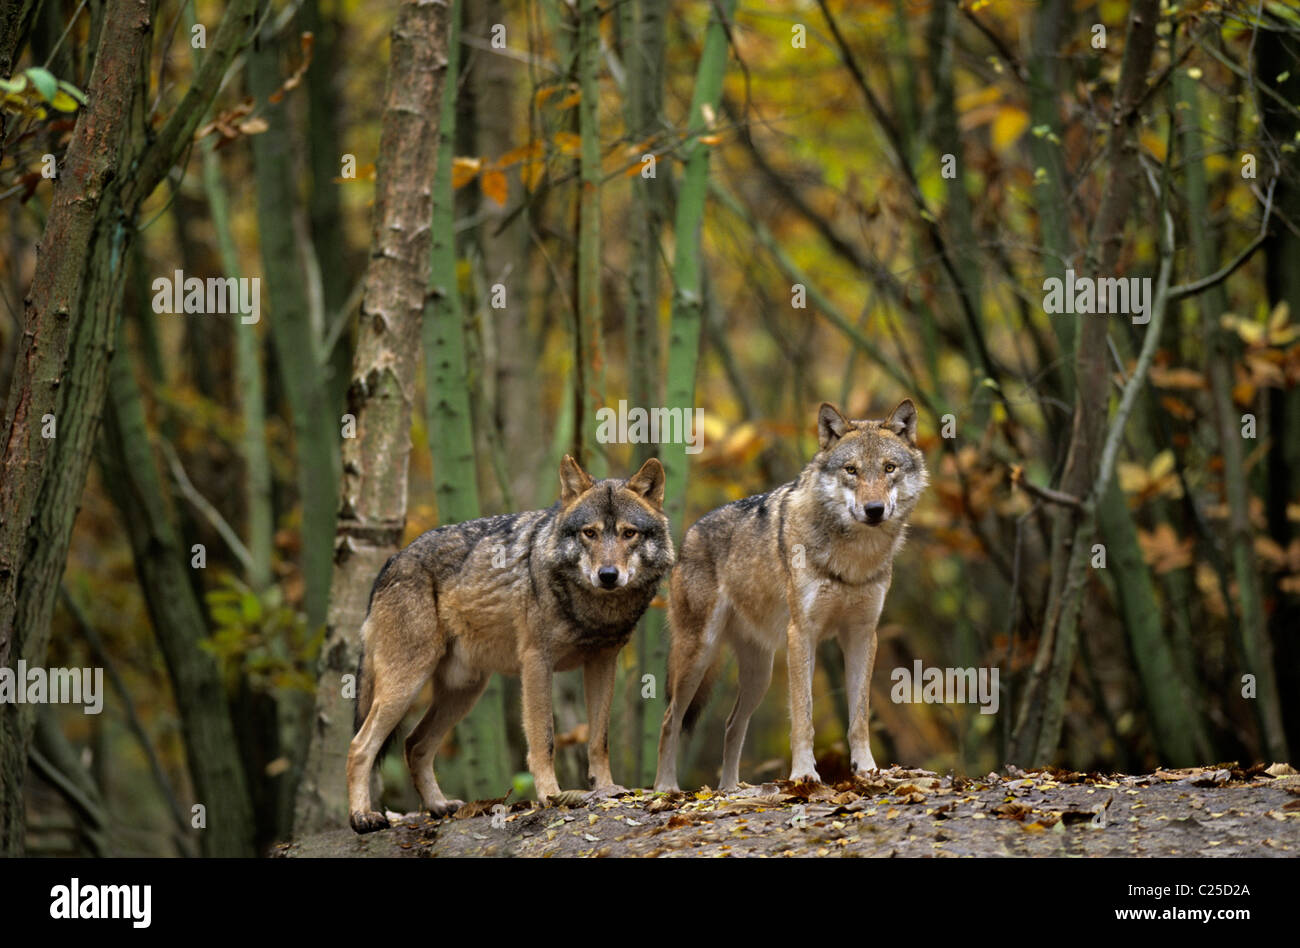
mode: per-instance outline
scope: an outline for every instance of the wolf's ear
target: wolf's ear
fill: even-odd
[[[628,489],[640,495],[657,508],[662,509],[665,490],[665,471],[660,461],[656,458],[650,458],[642,466],[639,471],[628,480],[626,485]]]
[[[918,414],[914,404],[910,398],[906,398],[898,404],[884,423],[884,427],[891,430],[909,443],[914,445],[917,431]]]
[[[819,447],[824,451],[853,429],[853,423],[847,420],[832,404],[823,402],[819,410],[818,425]]]
[[[561,486],[561,501],[566,505],[593,486],[593,482],[589,475],[583,471],[575,459],[566,454],[561,462],[559,470]]]

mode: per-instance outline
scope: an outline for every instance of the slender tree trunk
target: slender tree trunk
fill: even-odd
[[[466,367],[466,349],[461,300],[456,270],[455,203],[451,182],[456,128],[456,82],[443,86],[440,113],[440,142],[433,180],[433,194],[430,292],[422,330],[426,380],[426,417],[434,470],[434,488],[440,523],[458,523],[479,516],[475,452]],[[459,75],[461,2],[456,0],[449,9],[447,68],[449,77]]]
[[[334,572],[311,747],[299,790],[296,831],[300,833],[342,823],[346,809],[345,760],[352,729],[353,691],[345,697],[345,677],[356,672],[360,650],[359,631],[367,611],[369,589],[381,566],[400,544],[405,525],[411,420],[415,402],[421,317],[430,276],[433,177],[439,142],[439,112],[427,105],[441,101],[447,68],[449,18],[446,0],[402,0],[392,34],[389,74],[381,123],[370,263],[366,276],[348,408],[356,420],[356,436],[343,439],[343,479],[334,555]]]
[[[1241,669],[1241,674],[1255,674],[1259,683],[1258,702],[1265,747],[1278,760],[1286,759],[1285,745],[1300,746],[1300,595],[1282,588],[1280,573],[1272,582],[1268,641],[1251,629],[1251,639],[1243,641],[1250,668]],[[1271,537],[1285,550],[1294,542],[1295,530],[1286,510],[1300,493],[1300,388],[1268,390],[1269,432],[1273,444],[1266,457],[1266,508]],[[1274,198],[1277,208],[1291,224],[1277,227],[1264,244],[1266,259],[1266,286],[1270,305],[1287,304],[1293,323],[1300,315],[1300,240],[1294,229],[1300,218],[1300,160],[1294,150],[1279,149],[1280,174]],[[1294,143],[1300,132],[1300,120],[1293,105],[1300,100],[1300,72],[1297,68],[1293,42],[1280,32],[1260,31],[1256,45],[1256,76],[1275,87],[1289,107],[1262,95],[1258,101],[1268,139],[1277,143]],[[1276,667],[1275,702],[1288,695],[1279,712],[1264,706],[1266,662]],[[1250,568],[1248,543],[1237,558],[1243,570]],[[1234,437],[1240,437],[1241,413],[1233,412]],[[1222,418],[1225,447],[1230,419]],[[1270,164],[1265,155],[1258,155],[1260,169]],[[1282,727],[1269,721],[1279,713]],[[1240,674],[1234,677],[1234,685],[1240,687]]]
[[[1062,139],[1063,127],[1060,114],[1062,97],[1062,61],[1059,55],[1069,9],[1068,0],[1044,0],[1034,17],[1028,66],[1029,107],[1032,125],[1046,130],[1045,134],[1030,136],[1028,147],[1036,169],[1042,169],[1043,174],[1035,176],[1034,193],[1046,276],[1061,278],[1072,259],[1073,249],[1069,226],[1069,205]],[[1067,356],[1073,354],[1074,332],[1067,320],[1051,319],[1050,324],[1057,337],[1062,353]],[[1068,395],[1073,389],[1070,359],[1062,359],[1057,390]]]
[[[206,808],[206,826],[198,837],[205,856],[253,856],[254,817],[221,672],[215,659],[200,646],[209,634],[203,608],[189,579],[193,552],[175,532],[166,507],[167,492],[155,466],[144,411],[123,333],[119,331],[117,359],[113,360],[100,455],[101,470],[131,544],[136,570],[158,644],[166,662],[181,722],[187,758],[196,796],[192,803]]]
[[[331,550],[338,493],[338,458],[336,446],[339,422],[330,405],[322,349],[323,329],[313,325],[298,238],[293,225],[297,188],[286,105],[268,101],[284,80],[270,22],[264,24],[259,46],[249,53],[248,86],[270,128],[252,138],[258,226],[265,288],[270,302],[269,325],[278,367],[292,417],[301,515],[301,567],[306,589],[305,601],[308,624],[313,630],[325,623],[331,573]]]
[[[1021,763],[1044,763],[1052,757],[1059,742],[1067,688],[1075,657],[1078,613],[1085,583],[1082,571],[1086,566],[1095,521],[1092,516],[1070,507],[1060,507],[1054,518],[1052,544],[1052,583],[1042,636],[1021,702],[1010,748],[1011,760]],[[1118,261],[1126,222],[1132,209],[1133,179],[1138,172],[1136,132],[1149,69],[1155,47],[1159,0],[1135,0],[1130,10],[1121,70],[1111,111],[1110,131],[1103,159],[1107,172],[1102,198],[1091,236],[1087,265],[1088,274],[1111,275]],[[1108,324],[1103,318],[1078,318],[1075,351],[1076,396],[1070,446],[1060,488],[1067,494],[1094,502],[1101,498],[1090,498],[1108,415],[1110,377],[1106,339]]]
[[[579,0],[577,68],[581,99],[578,109],[580,145],[579,174],[577,277],[575,325],[575,346],[577,427],[575,445],[580,452],[579,460],[594,477],[604,476],[606,469],[605,449],[595,441],[596,415],[604,401],[605,360],[600,285],[601,274],[600,191],[601,174],[599,120],[600,5],[597,0]]]
[[[661,403],[659,317],[660,273],[660,236],[664,215],[670,206],[668,168],[660,179],[658,162],[652,179],[638,175],[631,179],[635,212],[630,222],[630,325],[627,331],[628,386],[630,403],[648,410]],[[662,0],[637,0],[621,6],[621,29],[624,40],[623,62],[626,70],[626,122],[632,139],[646,142],[661,132],[667,4]],[[653,781],[659,732],[666,702],[662,683],[666,681],[668,641],[663,610],[648,610],[637,638],[638,665],[641,675],[654,674],[656,687],[644,698],[639,675],[632,691],[639,738],[635,748],[635,763],[639,784],[649,786]],[[634,446],[630,469],[636,469],[659,449],[648,441]]]
[[[665,402],[670,411],[681,409],[684,423],[694,416],[695,390],[703,307],[701,231],[708,188],[708,167],[711,145],[698,140],[710,130],[704,113],[717,114],[728,53],[727,28],[720,16],[731,22],[736,0],[722,0],[713,7],[698,67],[683,150],[686,157],[686,170],[678,192],[674,227],[673,292]],[[661,458],[668,478],[665,509],[677,537],[683,532],[688,465],[684,442],[662,445]]]
[[[427,425],[434,470],[434,486],[440,524],[459,523],[480,516],[473,420],[468,391],[466,333],[458,281],[455,231],[455,197],[452,186],[452,163],[457,127],[457,81],[448,81],[442,89],[440,126],[441,138],[433,181],[433,226],[430,259],[430,292],[424,315],[423,336]],[[494,676],[475,706],[456,729],[457,740],[466,752],[467,794],[476,798],[501,795],[509,785],[511,768],[506,754],[504,692],[499,677]],[[458,0],[449,9],[447,75],[459,77],[461,70],[461,26],[464,16],[463,4]],[[513,304],[507,291],[507,307]]]

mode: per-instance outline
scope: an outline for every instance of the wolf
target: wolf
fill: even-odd
[[[673,563],[675,552],[663,506],[666,473],[658,459],[648,459],[632,478],[593,480],[570,455],[559,468],[561,492],[557,503],[546,510],[478,519],[425,532],[387,562],[375,581],[362,631],[356,731],[346,760],[351,827],[360,834],[388,827],[387,819],[370,805],[370,775],[377,753],[427,681],[432,681],[433,703],[405,741],[405,760],[426,811],[444,817],[463,803],[445,798],[433,771],[434,756],[452,727],[473,707],[493,672],[520,677],[528,764],[541,803],[560,792],[554,771],[552,673],[583,666],[589,730],[589,779],[594,795],[620,793],[610,774],[608,732],[617,656]]]
[[[818,779],[813,752],[812,689],[815,649],[820,640],[835,635],[843,651],[850,718],[849,743],[854,772],[876,770],[868,733],[869,688],[876,650],[876,627],[892,577],[892,561],[904,542],[908,519],[929,480],[923,455],[916,445],[917,411],[911,399],[903,399],[885,420],[850,420],[828,402],[818,412],[819,450],[796,480],[766,493],[736,501],[704,515],[686,534],[670,581],[669,618],[671,633],[666,710],[661,729],[655,790],[677,790],[676,757],[679,734],[691,725],[706,703],[720,643],[730,642],[739,663],[739,694],[726,724],[720,786],[724,791],[738,787],[741,750],[750,718],[769,686],[775,651],[787,647],[793,780]]]

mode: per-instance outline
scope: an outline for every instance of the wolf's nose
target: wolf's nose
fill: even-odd
[[[880,523],[883,518],[886,506],[882,503],[868,503],[864,508],[868,523]]]
[[[610,567],[606,566],[599,569],[597,575],[602,586],[607,589],[611,589],[615,587],[619,578],[619,570],[615,567]]]

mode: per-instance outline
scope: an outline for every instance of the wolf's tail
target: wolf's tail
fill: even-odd
[[[368,715],[373,701],[374,689],[374,665],[373,658],[368,664],[365,646],[365,626],[363,625],[356,677],[357,685],[357,695],[354,716],[354,735],[359,732]],[[381,761],[386,757],[394,742],[397,732],[396,728],[386,736],[376,756],[376,762]]]
[[[714,660],[707,669],[683,717],[683,731],[687,733],[691,732],[709,702],[714,684],[719,672],[720,660]]]
[[[357,695],[354,716],[354,735],[359,731],[369,712],[373,697],[373,662],[367,665],[366,658],[364,626],[363,627],[356,675]]]

